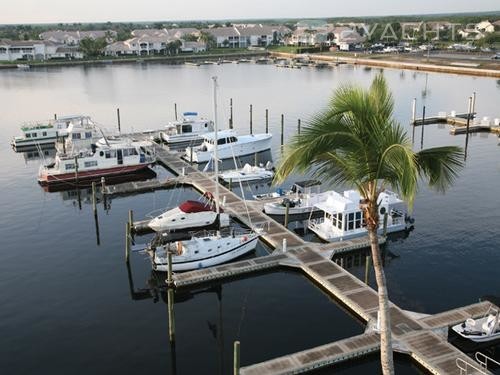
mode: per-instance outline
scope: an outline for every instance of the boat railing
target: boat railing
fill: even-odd
[[[476,352],[475,354],[475,358],[477,362],[481,365],[482,368],[487,369],[488,369],[488,363],[494,364],[498,366],[500,366],[500,362],[499,362],[492,358],[480,352]]]
[[[480,374],[484,374],[485,375],[487,374],[482,367],[477,366],[470,363],[459,357],[460,358],[456,358],[456,364],[458,368],[460,371],[460,375],[466,375],[470,372],[468,371],[471,370]]]

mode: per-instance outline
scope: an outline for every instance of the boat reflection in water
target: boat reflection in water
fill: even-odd
[[[23,149],[22,153],[26,163],[36,161],[44,160],[48,160],[48,159],[52,160],[54,159],[56,154],[56,150],[53,148],[44,148],[46,149],[40,148],[42,149],[36,148],[32,148],[28,149]],[[21,152],[22,151],[15,151],[17,152]]]
[[[90,192],[90,197],[91,199],[92,190],[87,189],[92,187],[92,182],[96,182],[99,187],[101,183],[101,177],[97,177],[94,179],[87,179],[83,181],[79,181],[78,184],[69,182],[62,182],[57,184],[51,185],[45,185],[41,186],[44,191],[49,192],[59,192],[63,191],[66,192],[70,190],[76,191],[80,189],[80,193],[85,194],[86,190]],[[105,182],[106,186],[109,185],[113,185],[126,182],[138,181],[142,181],[150,179],[156,178],[157,174],[152,170],[148,168],[134,173],[130,173],[123,176],[118,176],[106,177]],[[71,196],[71,193],[67,194]]]

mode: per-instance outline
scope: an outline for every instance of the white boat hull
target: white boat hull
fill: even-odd
[[[323,230],[320,226],[316,225],[309,224],[308,229],[315,233],[318,237],[325,241],[330,242],[337,242],[351,239],[368,235],[368,231],[364,228],[351,231],[347,231],[343,234],[334,234],[330,232]],[[387,233],[393,233],[403,231],[407,229],[406,224],[399,224],[395,225],[387,226]],[[379,227],[377,232],[379,235],[383,234],[383,227]]]
[[[272,136],[270,133],[258,138],[254,136],[255,138],[252,142],[238,143],[222,145],[219,145],[217,150],[219,159],[229,159],[235,157],[250,155],[270,149]],[[191,148],[187,148],[186,151],[185,159],[191,161],[198,163],[208,162],[213,156],[213,151],[203,151],[198,148],[193,148],[191,153]]]
[[[233,182],[238,182],[255,181],[272,179],[274,175],[274,172],[262,169],[263,170],[248,173],[241,170],[229,171],[219,174],[219,176],[223,181],[228,182],[232,181]]]
[[[181,143],[192,142],[200,142],[204,139],[203,138],[202,134],[195,134],[191,133],[189,134],[169,135],[163,132],[160,132],[160,138],[165,142],[169,144]]]
[[[183,271],[187,271],[210,267],[225,263],[242,256],[254,250],[257,244],[258,239],[258,235],[251,235],[247,241],[238,245],[238,246],[227,251],[220,252],[213,255],[205,255],[198,258],[186,259],[181,256],[172,256],[172,269],[174,272]],[[153,269],[164,272],[168,271],[167,253],[163,250],[157,250],[155,256],[153,264]]]
[[[458,324],[452,327],[452,330],[462,337],[469,340],[480,343],[493,341],[500,340],[500,327],[498,326],[498,322],[492,321],[492,325],[495,325],[494,329],[491,325],[489,330],[486,331],[485,324],[487,317],[476,319],[468,319],[463,323]]]
[[[286,207],[279,204],[268,203],[264,205],[264,212],[269,215],[274,215],[278,216],[281,215],[285,215],[286,211]],[[289,215],[302,214],[314,212],[319,210],[311,206],[296,206],[294,207],[289,207]]]
[[[186,214],[176,208],[169,214],[168,212],[152,219],[148,225],[151,229],[157,232],[166,231],[175,231],[193,229],[205,227],[215,223],[217,216],[216,212],[210,211]],[[219,217],[221,227],[229,226],[230,220],[228,214],[221,213]]]

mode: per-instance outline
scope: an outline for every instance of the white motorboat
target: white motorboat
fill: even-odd
[[[223,213],[222,208],[219,214],[217,214],[212,194],[207,194],[203,195],[204,201],[187,200],[178,206],[163,213],[155,217],[149,222],[148,226],[156,232],[169,231],[190,230],[202,228],[206,228],[213,225],[220,227],[229,226],[230,222],[229,214]]]
[[[477,319],[469,318],[464,322],[453,326],[452,329],[454,331],[462,337],[477,342],[486,342],[500,339],[500,317],[498,308],[494,308],[492,304],[485,316]]]
[[[265,133],[259,134],[238,136],[234,130],[226,130],[216,133],[208,133],[203,136],[203,142],[200,146],[186,149],[185,159],[196,163],[207,162],[213,157],[214,151],[217,145],[219,159],[226,159],[248,155],[250,155],[270,149],[272,136],[273,135]]]
[[[195,236],[188,240],[184,241],[177,241],[169,246],[169,244],[158,247],[148,249],[152,262],[153,270],[168,272],[168,251],[172,251],[172,271],[185,271],[214,266],[237,258],[255,249],[259,238],[258,234],[252,232],[244,234],[223,235],[217,233]]]
[[[331,242],[341,241],[352,238],[366,235],[367,231],[362,210],[360,207],[361,197],[358,191],[354,190],[347,190],[342,195],[334,191],[328,191],[324,200],[315,204],[315,209],[323,210],[323,217],[308,220],[308,228],[315,233],[323,240]],[[384,215],[388,213],[386,231],[390,233],[405,230],[409,221],[406,212],[406,207],[404,203],[395,193],[388,191],[381,192],[378,197],[379,213],[379,225],[378,232],[382,235],[384,224]]]
[[[91,149],[84,149],[74,153],[57,153],[54,162],[48,165],[40,167],[38,180],[41,185],[46,185],[79,181],[90,180],[101,177],[124,175],[129,173],[133,173],[146,168],[154,162],[154,157],[149,154],[143,145],[131,141],[126,143],[104,145],[92,145]]]
[[[284,198],[278,201],[269,202],[264,204],[264,213],[271,215],[285,215],[287,205],[288,205],[289,215],[309,213],[314,210],[318,210],[314,205],[324,200],[327,196],[327,192],[321,193],[320,188],[321,183],[316,180],[307,180],[294,183],[290,191],[285,193]]]
[[[213,122],[199,116],[197,112],[184,112],[182,115],[181,120],[172,122],[166,125],[165,131],[160,132],[160,139],[170,144],[184,142],[203,141],[203,134],[209,133],[214,131]]]
[[[176,241],[174,247],[176,250],[172,255],[172,269],[175,271],[185,271],[217,265],[237,258],[249,252],[254,250],[258,242],[258,234],[253,232],[236,234],[233,230],[225,235],[218,231],[214,234],[207,234],[195,235],[191,239],[184,241]],[[153,268],[157,270],[164,271],[168,271],[168,256],[171,245],[170,243],[164,244],[157,246],[154,240],[147,250],[151,260]],[[214,139],[218,139],[217,124],[217,107],[216,96],[217,78],[214,76],[214,116],[215,130]],[[220,215],[219,199],[220,201],[219,188],[219,184],[215,183],[215,199],[216,215]],[[218,147],[214,146],[214,160],[218,160]],[[218,163],[215,163],[215,176],[218,176]]]
[[[58,137],[63,137],[68,135],[67,130],[70,125],[83,123],[90,121],[90,117],[78,115],[79,116],[69,116],[59,117],[58,119],[35,123],[33,124],[27,124],[21,127],[22,135],[14,137],[11,142],[11,145],[16,148],[29,147],[34,147],[40,145],[56,144],[55,143]]]
[[[226,182],[240,182],[272,179],[274,176],[274,169],[272,163],[268,162],[265,166],[252,166],[248,163],[244,165],[244,167],[239,169],[226,171],[219,174],[219,178]]]

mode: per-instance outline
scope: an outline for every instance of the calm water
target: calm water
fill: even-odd
[[[228,124],[229,98],[234,100],[235,128],[248,132],[249,104],[254,104],[253,132],[264,131],[264,109],[270,109],[270,127],[274,135],[273,159],[279,159],[279,114],[285,113],[286,137],[295,133],[298,118],[304,120],[325,106],[332,89],[345,82],[367,85],[378,71],[343,66],[333,70],[286,70],[271,66],[235,65],[192,67],[147,64],[0,72],[1,167],[0,180],[0,236],[3,242],[0,252],[0,368],[4,374],[64,373],[126,374],[153,372],[188,374],[230,373],[233,340],[241,341],[243,366],[361,333],[364,326],[300,274],[282,271],[215,285],[176,296],[175,312],[177,341],[174,349],[169,345],[167,310],[164,294],[156,286],[165,276],[152,274],[147,259],[133,253],[130,270],[124,265],[124,224],[130,207],[138,219],[153,211],[197,195],[187,188],[113,199],[109,211],[99,206],[100,246],[96,244],[95,225],[87,192],[81,192],[81,210],[72,192],[46,193],[35,183],[40,160],[29,160],[29,156],[12,152],[8,143],[23,122],[52,118],[53,114],[87,114],[106,127],[116,126],[116,108],[120,106],[123,131],[158,128],[174,118],[174,102],[181,111],[195,110],[211,118],[211,75],[219,75],[220,122]],[[403,308],[425,313],[434,313],[478,301],[484,295],[499,295],[500,239],[498,235],[500,166],[498,138],[488,134],[477,134],[470,138],[468,164],[453,188],[443,195],[421,188],[414,207],[415,229],[407,236],[394,237],[387,247],[386,271],[391,299]],[[406,126],[409,118],[412,98],[417,96],[419,111],[424,103],[430,115],[445,110],[465,111],[467,97],[476,90],[478,97],[476,108],[481,116],[500,116],[500,83],[491,79],[387,70],[383,71],[396,98],[396,117]],[[447,127],[427,126],[424,135],[424,147],[464,143],[464,136],[449,136]],[[378,373],[377,355],[325,371],[347,374]],[[348,269],[362,279],[366,278],[363,254],[341,260]],[[420,370],[403,357],[397,359],[397,373],[420,374]],[[421,129],[416,129],[415,146],[420,148]],[[267,249],[260,244],[256,255],[266,254]],[[489,352],[498,359],[499,348]],[[258,186],[259,191],[267,191],[269,186]],[[158,166],[155,172],[165,174]]]

